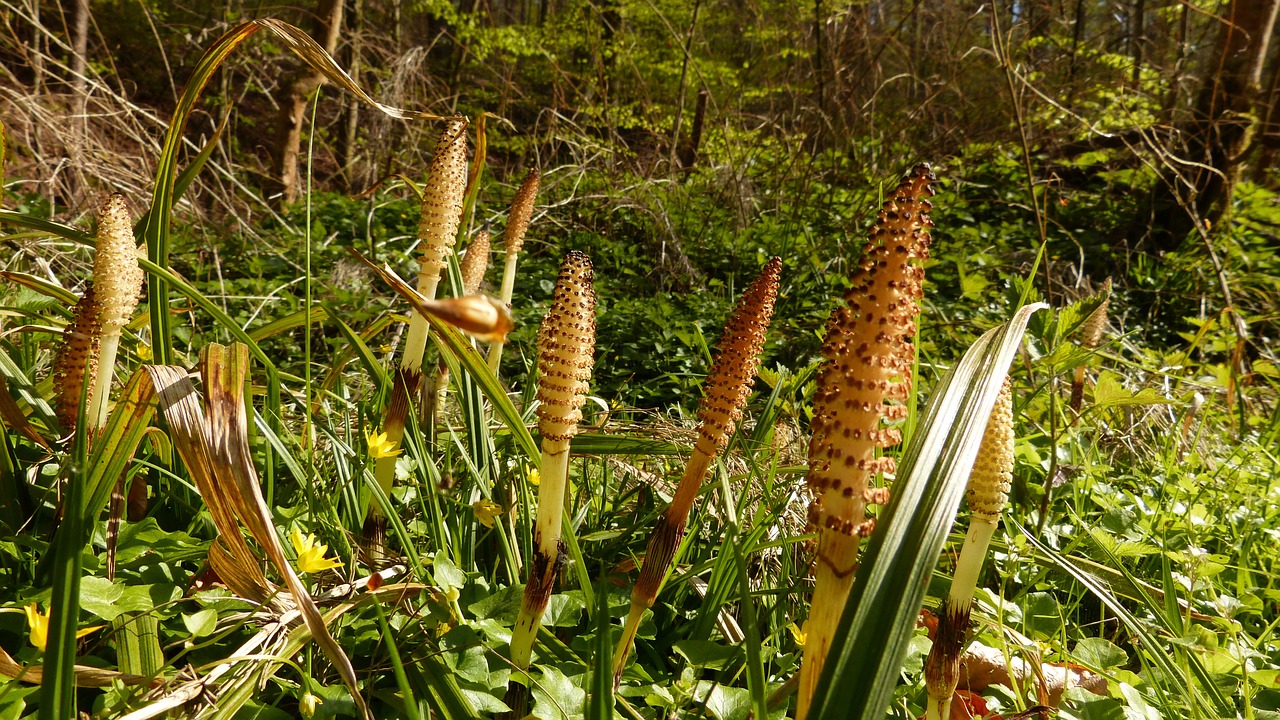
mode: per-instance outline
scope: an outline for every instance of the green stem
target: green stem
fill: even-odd
[[[542,618],[549,601],[559,563],[562,521],[565,507],[564,495],[566,486],[570,453],[568,443],[564,442],[550,449],[544,442],[542,461],[542,480],[539,488],[538,507],[534,535],[536,544],[519,616],[511,641],[511,659],[519,669],[527,669],[530,665],[533,647]]]
[[[510,308],[513,295],[517,261],[519,253],[509,251],[506,255],[500,299]],[[499,342],[490,343],[490,349],[488,357],[488,366],[494,376],[498,376],[503,347],[503,343]]]

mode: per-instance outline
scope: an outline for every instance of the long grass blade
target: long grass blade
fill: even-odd
[[[50,613],[46,644],[46,673],[42,686],[38,720],[71,720],[77,716],[74,667],[78,642],[76,635],[79,613],[79,596],[83,548],[87,541],[86,532],[88,524],[81,506],[84,500],[88,452],[85,414],[81,413],[78,419],[75,438],[66,471],[65,511],[59,536],[54,546],[53,583],[49,609]],[[89,395],[87,382],[82,388],[81,408]]]

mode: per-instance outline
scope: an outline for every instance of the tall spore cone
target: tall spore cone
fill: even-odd
[[[418,288],[425,296],[434,297],[434,288],[448,264],[448,257],[453,251],[461,218],[467,177],[465,120],[458,116],[447,122],[439,140],[429,170],[428,180],[423,189],[422,210],[418,231],[422,252]],[[424,288],[433,288],[432,294],[424,293]]]
[[[1101,340],[1107,324],[1112,285],[1111,277],[1107,277],[1098,293],[1102,296],[1102,301],[1090,316],[1086,319],[1081,328],[1081,346],[1089,350],[1095,349]],[[1070,405],[1077,418],[1081,411],[1086,368],[1083,364],[1076,367],[1073,378]]]
[[[1007,503],[1014,463],[1015,434],[1010,381],[1006,379],[988,421],[970,477],[966,498],[971,511],[970,524],[948,596],[944,602],[934,643],[925,665],[926,684],[929,698],[926,711],[927,720],[949,720],[950,705],[958,684],[960,663],[969,626],[972,599],[991,538],[997,527],[999,516]]]
[[[421,214],[418,232],[422,252],[417,291],[428,300],[435,300],[441,275],[452,253],[461,219],[467,175],[465,120],[458,116],[447,122],[438,142],[423,192]],[[411,401],[415,398],[422,383],[422,359],[427,343],[429,325],[425,317],[415,311],[411,317],[399,368],[396,374],[381,431],[391,446],[398,446],[403,437],[404,427]],[[375,557],[383,555],[387,509],[371,501],[362,532],[368,548]],[[379,454],[374,467],[375,480],[386,495],[390,495],[395,477],[396,452]]]
[[[509,211],[507,224],[503,234],[505,260],[500,299],[509,307],[512,300],[518,257],[532,216],[541,178],[539,170],[535,167],[529,171],[516,194]],[[488,364],[491,371],[497,375],[501,358],[503,345],[498,342],[490,346]]]
[[[489,229],[481,230],[468,247],[460,263],[460,270],[463,282],[464,295],[470,295],[478,292],[488,267],[491,246]]]
[[[875,475],[894,471],[893,459],[877,456],[877,450],[897,444],[902,437],[899,429],[884,424],[902,420],[907,415],[915,350],[911,342],[922,295],[923,269],[920,264],[927,256],[932,222],[928,215],[935,177],[927,165],[914,166],[882,207],[845,304],[833,313],[822,350],[826,362],[820,373],[811,426],[808,483],[815,496],[810,512],[810,522],[818,528],[814,594],[806,627],[805,654],[801,671],[797,720],[802,720],[806,715],[857,568],[860,541],[873,529],[864,512],[867,502],[885,502],[888,493],[871,485]]]
[[[145,275],[139,264],[139,251],[134,239],[132,224],[123,195],[113,192],[101,205],[98,212],[97,244],[93,270],[96,300],[99,307],[99,324],[102,333],[97,374],[95,379],[90,402],[89,426],[95,430],[105,424],[108,399],[121,332],[131,319],[141,293]]]
[[[99,321],[100,309],[91,283],[73,308],[73,320],[64,328],[61,344],[55,356],[52,369],[52,377],[56,391],[55,408],[57,416],[67,430],[74,430],[79,415],[82,389],[87,377],[91,383],[96,374],[100,344],[101,326]]]
[[[561,536],[571,439],[576,434],[591,377],[595,336],[595,299],[592,264],[585,254],[576,251],[568,254],[561,267],[552,305],[541,325],[537,339],[539,363],[538,412],[542,459],[533,554],[520,612],[511,640],[511,658],[519,668],[527,668],[531,660],[534,641],[553,588],[562,553]]]
[[[644,612],[653,605],[684,533],[688,516],[711,462],[723,451],[732,435],[750,393],[774,307],[782,263],[781,258],[774,257],[741,297],[726,326],[704,386],[704,394],[698,410],[698,439],[672,502],[650,538],[638,581],[632,595],[630,615],[614,656],[614,684],[618,685]]]

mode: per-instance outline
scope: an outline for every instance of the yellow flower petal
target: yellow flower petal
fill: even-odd
[[[23,608],[29,628],[29,639],[32,645],[41,651],[45,650],[47,645],[50,617],[49,613],[41,613],[36,603],[31,603]],[[105,625],[97,625],[78,630],[75,637],[79,639],[101,628]]]
[[[49,615],[40,613],[37,603],[33,603],[23,608],[26,616],[29,629],[29,639],[32,645],[43,652],[46,647],[49,622]]]
[[[314,573],[343,566],[341,562],[324,557],[328,551],[328,545],[316,542],[314,535],[310,534],[304,537],[297,528],[292,528],[290,535],[290,540],[298,556],[297,567],[300,572],[305,574]]]
[[[787,628],[790,632],[794,640],[798,646],[803,647],[805,644],[808,634],[793,622],[788,625]]]
[[[488,500],[481,499],[473,503],[473,509],[478,521],[486,527],[491,528],[495,527],[495,520],[503,511],[501,506]]]
[[[529,468],[525,478],[528,483],[533,486],[539,486],[541,478],[540,471],[535,468]]]
[[[394,457],[400,454],[401,450],[396,442],[389,440],[386,432],[380,433],[371,433],[366,436],[370,457],[377,459],[387,457]]]

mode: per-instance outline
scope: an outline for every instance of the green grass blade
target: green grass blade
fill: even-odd
[[[1047,306],[1038,304],[1022,307],[1008,323],[985,334],[966,353],[935,390],[903,458],[893,490],[893,497],[872,537],[836,633],[823,675],[816,691],[810,717],[820,720],[859,718],[869,720],[883,718],[892,697],[929,580],[958,509],[985,425],[1031,314]]]
[[[329,318],[337,327],[354,352],[360,359],[361,363],[370,374],[380,388],[389,386],[385,370],[375,354],[361,336],[352,328],[340,319],[337,314],[329,311]]]
[[[437,655],[429,655],[405,667],[409,679],[419,686],[419,691],[433,712],[433,717],[442,720],[472,720],[481,717],[472,704],[462,692],[452,672],[444,662]]]
[[[375,602],[374,607],[378,619],[378,623],[389,654],[396,683],[402,695],[402,700],[410,720],[421,720],[421,715],[418,704],[408,680],[395,637],[387,621],[385,612],[382,607],[381,603]]]
[[[157,266],[167,268],[169,264],[169,244],[172,206],[176,200],[176,171],[187,122],[199,97],[217,69],[236,47],[263,27],[253,22],[240,25],[227,32],[208,48],[195,67],[175,108],[157,164],[155,189],[142,234],[147,247],[149,260]],[[154,361],[158,364],[171,364],[173,351],[168,298],[169,279],[160,274],[148,273],[148,290]]]
[[[281,333],[301,327],[306,323],[307,310],[299,310],[284,317],[260,326],[249,332],[248,336],[257,341],[265,339]],[[328,308],[320,307],[312,307],[310,314],[312,324],[319,323],[329,318]]]
[[[358,86],[306,32],[275,19],[261,19],[242,24],[230,30],[211,45],[197,63],[176,106],[157,165],[155,190],[143,233],[150,261],[158,266],[168,267],[171,210],[178,195],[176,171],[187,122],[202,92],[219,67],[239,45],[261,29],[269,29],[292,51],[306,63],[323,74],[327,79],[385,113],[399,119],[441,119],[435,115],[405,111],[379,103]],[[149,275],[148,284],[154,357],[157,364],[171,363],[172,347],[168,308],[168,278],[160,275]]]
[[[767,719],[769,715],[763,662],[761,652],[761,640],[759,624],[754,602],[751,596],[749,579],[746,561],[740,544],[732,543],[733,553],[738,577],[740,610],[745,639],[747,679],[755,718]]]
[[[593,642],[593,654],[586,716],[584,720],[613,720],[614,695],[612,677],[612,665],[613,639],[608,609],[607,586],[602,579],[596,593],[597,600],[594,612],[595,636]],[[603,571],[600,574],[602,578],[607,574]]]
[[[477,384],[487,399],[492,403],[495,414],[506,424],[531,463],[539,467],[541,460],[541,451],[518,412],[498,380],[488,368],[487,364],[467,339],[452,326],[428,315],[427,319],[431,326],[433,340],[441,347],[442,351],[451,354],[458,364]]]
[[[36,276],[21,272],[7,271],[0,271],[0,278],[28,288],[45,296],[53,298],[65,305],[73,305],[79,300],[79,296],[67,289]]]
[[[88,458],[86,422],[83,411],[79,416],[73,445],[68,464],[64,466],[66,481],[66,491],[62,499],[65,511],[54,547],[53,578],[40,706],[38,720],[72,720],[77,716],[74,669],[77,645],[76,631],[78,625],[82,551],[87,541],[86,532],[88,526],[83,509]],[[82,389],[80,406],[84,408],[88,390],[88,382]]]
[[[117,479],[123,476],[126,467],[133,459],[136,448],[150,426],[157,407],[154,388],[145,371],[140,370],[135,372],[119,396],[101,435],[95,440],[93,451],[89,459],[85,483],[86,493],[83,516],[90,521],[97,518],[109,501],[111,491]]]
[[[690,448],[666,441],[640,436],[609,435],[590,433],[580,433],[571,440],[571,450],[574,454],[585,455],[631,455],[654,456],[676,456],[690,452]]]
[[[12,211],[0,210],[0,224],[11,224],[48,233],[54,236],[66,239],[88,247],[96,247],[96,241],[94,237],[61,223],[34,217]]]

